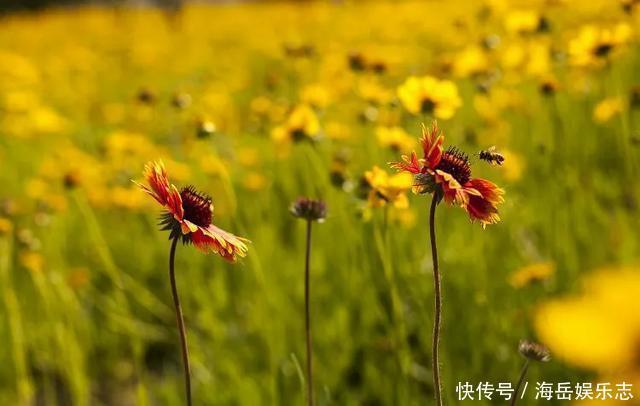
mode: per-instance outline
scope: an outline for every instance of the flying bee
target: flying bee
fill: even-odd
[[[492,146],[487,149],[480,151],[478,154],[479,159],[480,159],[493,165],[502,165],[505,159],[503,155],[496,151],[496,146]]]

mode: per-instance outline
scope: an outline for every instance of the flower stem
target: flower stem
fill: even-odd
[[[514,406],[515,405],[518,398],[519,392],[527,372],[529,365],[529,359],[526,359],[525,363],[521,371],[520,376],[515,389],[513,398],[512,399],[510,403],[510,406]]]
[[[429,223],[430,229],[430,238],[432,255],[434,282],[435,310],[433,331],[432,354],[432,364],[434,387],[435,397],[437,406],[442,406],[439,361],[439,340],[441,324],[441,313],[442,309],[441,296],[441,280],[439,271],[435,229],[435,213],[439,198],[436,192],[433,197],[430,209]]]
[[[175,278],[175,271],[174,262],[177,243],[179,238],[177,237],[172,240],[170,251],[169,266],[169,274],[178,327],[180,336],[181,346],[181,351],[184,370],[187,405],[191,406],[191,386],[190,367],[188,350],[186,330],[184,322],[183,314],[178,294]]]
[[[310,285],[309,281],[310,277],[310,265],[309,267],[311,251],[311,237],[312,221],[307,219],[306,242],[305,269],[305,330],[306,336],[307,380],[307,406],[314,406],[313,384],[312,373],[313,370],[312,365],[312,346],[310,322],[310,307],[309,303],[310,295]]]

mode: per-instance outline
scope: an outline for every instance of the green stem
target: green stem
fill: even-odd
[[[435,310],[433,331],[432,354],[432,364],[434,387],[435,397],[437,406],[442,406],[441,391],[439,357],[439,340],[441,325],[441,313],[442,309],[441,296],[441,280],[439,271],[435,229],[435,213],[439,198],[436,192],[433,197],[430,209],[429,226],[430,224],[430,238],[432,255],[434,282]]]
[[[190,367],[188,349],[186,330],[183,315],[176,284],[175,277],[175,269],[174,264],[176,247],[179,237],[177,237],[172,240],[170,251],[169,266],[169,274],[178,327],[180,335],[182,359],[184,370],[187,405],[191,406],[191,386]]]
[[[312,345],[310,321],[310,306],[309,302],[310,296],[310,285],[309,281],[310,277],[310,266],[311,244],[311,239],[312,221],[307,219],[306,242],[305,269],[305,322],[306,344],[307,372],[307,406],[314,406],[313,381],[312,374],[313,370],[312,365]]]
[[[529,359],[527,359],[521,371],[520,376],[515,389],[513,398],[512,399],[510,403],[510,406],[515,406],[516,403],[518,398],[519,392],[527,372],[529,365]]]

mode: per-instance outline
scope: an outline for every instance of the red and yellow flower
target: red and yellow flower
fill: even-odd
[[[504,190],[487,180],[478,178],[472,178],[468,156],[453,146],[443,151],[444,138],[435,121],[429,130],[423,125],[423,135],[420,140],[423,148],[423,158],[419,158],[414,150],[410,156],[402,155],[403,162],[390,163],[392,167],[398,170],[408,172],[414,175],[414,181],[413,192],[418,194],[435,193],[438,198],[443,198],[449,205],[458,205],[466,210],[472,221],[478,221],[484,226],[497,223],[500,219],[497,209],[497,205],[503,202]]]
[[[144,176],[149,186],[136,183],[166,209],[161,222],[164,230],[170,230],[170,238],[182,238],[183,243],[193,243],[195,247],[206,253],[215,252],[229,262],[235,262],[238,257],[244,257],[247,251],[246,240],[221,229],[212,224],[213,212],[212,198],[199,192],[191,185],[178,190],[176,186],[170,183],[163,162],[148,162],[144,170]]]

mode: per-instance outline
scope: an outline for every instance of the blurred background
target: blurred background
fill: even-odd
[[[0,13],[4,13],[20,11],[31,11],[54,7],[98,6],[107,7],[116,7],[120,6],[131,7],[155,7],[173,9],[178,9],[187,4],[193,3],[208,4],[231,4],[246,3],[248,0],[201,0],[196,2],[187,0],[5,0],[0,6]],[[272,0],[257,0],[260,2],[269,2]],[[302,4],[307,0],[301,0]]]
[[[248,256],[234,266],[188,246],[178,246],[176,268],[190,342],[195,403],[216,405],[301,404],[304,399],[304,225],[289,214],[289,204],[301,194],[324,199],[330,211],[326,222],[314,227],[311,280],[316,389],[319,405],[423,405],[432,403],[431,354],[433,303],[431,254],[428,243],[428,196],[411,195],[411,185],[386,165],[419,147],[420,125],[435,119],[446,134],[445,146],[454,145],[468,153],[474,176],[485,177],[507,190],[498,225],[472,224],[463,210],[441,205],[436,216],[444,294],[441,358],[445,403],[458,404],[457,383],[514,383],[525,359],[518,353],[518,341],[526,337],[549,346],[553,360],[530,365],[528,391],[519,405],[535,405],[535,382],[611,383],[612,398],[597,404],[616,402],[616,384],[633,383],[634,405],[640,397],[640,316],[638,312],[640,241],[640,55],[637,50],[640,6],[636,0],[527,0],[324,2],[62,2],[4,0],[0,8],[0,365],[0,405],[155,405],[183,403],[182,368],[167,274],[169,241],[156,224],[162,208],[135,186],[147,161],[163,159],[172,183],[180,187],[191,184],[213,196],[215,225],[252,240]],[[481,161],[477,153],[493,145],[506,159],[501,167]],[[505,404],[495,395],[474,404]],[[551,400],[549,404],[585,403],[584,400]]]

